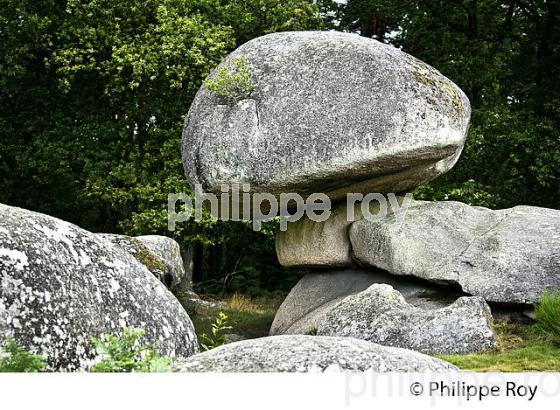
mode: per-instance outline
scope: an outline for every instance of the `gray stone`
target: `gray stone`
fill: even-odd
[[[331,268],[350,267],[354,265],[351,255],[351,247],[348,233],[349,227],[352,222],[347,220],[346,206],[338,206],[333,209],[329,218],[323,222],[315,222],[306,217],[287,225],[287,231],[279,231],[276,235],[275,240],[276,254],[281,265],[288,267],[314,267]]]
[[[490,309],[481,297],[462,297],[449,306],[439,309],[426,310],[409,304],[401,294],[388,284],[374,284],[366,290],[354,295],[348,296],[329,311],[319,325],[317,334],[325,336],[352,337],[389,346],[406,348],[429,354],[463,354],[476,353],[497,347],[496,337],[492,329],[492,319]]]
[[[442,360],[409,350],[382,346],[358,339],[314,336],[292,335],[288,336],[275,336],[249,340],[228,344],[174,363],[174,372],[301,372],[352,371],[398,372],[457,371],[456,367]]]
[[[467,97],[457,86],[433,68],[396,48],[357,35],[335,32],[286,32],[267,35],[248,42],[235,51],[210,75],[211,79],[223,68],[228,68],[235,59],[244,58],[250,67],[255,88],[248,97],[232,103],[204,87],[199,90],[187,116],[183,136],[183,162],[190,185],[201,183],[205,191],[219,193],[222,184],[249,183],[253,192],[267,192],[277,196],[281,193],[297,193],[305,196],[317,192],[324,192],[332,199],[344,198],[348,192],[408,192],[449,170],[456,162],[462,150],[469,124],[471,110]]]
[[[436,287],[404,280],[400,278],[381,272],[372,272],[356,270],[342,270],[306,274],[292,289],[278,310],[270,330],[270,335],[291,334],[311,334],[315,332],[329,311],[347,296],[361,292],[375,283],[387,283],[398,289],[410,304],[427,309],[434,309],[447,306],[461,296],[447,290],[443,292]]]
[[[459,284],[466,293],[483,297],[486,301],[506,303],[534,303],[539,301],[545,290],[560,291],[560,210],[523,206],[495,211],[480,207],[473,207],[457,202],[425,202],[409,208],[403,223],[397,230],[393,224],[395,216],[391,215],[377,222],[362,220],[353,224],[350,229],[350,237],[354,256],[363,263],[399,275],[410,275],[437,282]]]
[[[170,287],[181,286],[186,287],[186,276],[184,263],[182,258],[180,245],[173,239],[165,236],[151,235],[147,235],[145,236],[139,236],[135,238],[140,241],[158,257],[162,260],[168,270],[168,274],[170,275]]]
[[[107,239],[61,220],[41,214],[0,204],[0,341],[10,336],[31,352],[41,354],[47,362],[50,370],[84,370],[91,366],[97,354],[90,339],[105,333],[120,333],[123,327],[142,329],[146,332],[143,342],[154,344],[163,356],[187,357],[198,351],[198,345],[192,322],[180,304],[158,279],[143,265],[127,252]]]
[[[189,314],[197,316],[205,316],[209,314],[210,311],[214,315],[213,311],[217,310],[224,309],[226,306],[225,302],[219,301],[212,301],[201,299],[194,291],[187,289],[183,289],[175,293],[177,298],[181,304]]]
[[[233,343],[241,341],[248,339],[247,338],[241,335],[232,333],[233,334],[227,334],[225,335],[226,341],[225,343],[227,344],[229,343]]]
[[[161,258],[142,242],[137,238],[125,235],[113,234],[97,234],[100,236],[110,241],[114,244],[130,254],[141,263],[159,280],[169,288],[170,288],[173,282],[173,276],[170,268],[166,265],[165,261]]]
[[[287,223],[287,231],[279,231],[276,235],[276,251],[280,264],[287,267],[300,267],[329,269],[334,268],[352,268],[355,264],[352,258],[349,234],[349,227],[353,222],[363,219],[361,202],[354,203],[349,213],[346,201],[332,207],[330,218],[322,222],[315,222],[304,216],[297,221]],[[370,215],[378,215],[380,208],[378,201],[372,201],[369,206]],[[403,207],[403,197],[395,197],[399,207]],[[394,209],[389,200],[386,207],[390,212]],[[409,200],[404,207],[416,202]]]

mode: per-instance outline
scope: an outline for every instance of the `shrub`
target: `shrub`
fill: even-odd
[[[46,365],[41,355],[34,355],[28,352],[21,347],[12,339],[7,339],[3,347],[0,348],[0,372],[11,372],[26,373],[43,371]]]
[[[535,306],[535,313],[538,326],[547,333],[554,337],[554,339],[560,344],[560,293],[551,293],[545,292],[540,303]]]
[[[235,58],[229,62],[226,66],[222,67],[214,77],[204,82],[204,86],[209,90],[222,97],[231,103],[233,103],[248,97],[255,88],[255,85],[252,78],[252,74],[247,61],[243,58]]]
[[[228,320],[228,316],[223,312],[219,312],[219,313],[214,324],[211,325],[212,330],[212,336],[210,337],[205,334],[202,334],[202,339],[205,343],[201,343],[203,350],[207,351],[226,344],[226,331],[234,328],[229,324]]]
[[[171,362],[171,358],[161,357],[153,345],[142,345],[139,340],[145,335],[145,331],[124,328],[122,336],[116,336],[108,334],[103,335],[100,339],[92,338],[93,343],[101,354],[102,360],[90,369],[93,372],[103,372],[107,373],[124,372],[168,372]]]

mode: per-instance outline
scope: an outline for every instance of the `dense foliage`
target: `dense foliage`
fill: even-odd
[[[343,4],[327,0],[323,2],[324,10],[331,16],[330,22],[335,28],[359,32],[363,35],[395,45],[434,66],[460,86],[467,94],[473,107],[472,123],[465,151],[456,167],[448,174],[421,190],[417,196],[429,199],[454,199],[473,204],[499,208],[523,204],[560,208],[560,81],[560,3],[555,0],[349,0]]]
[[[189,191],[180,160],[180,138],[185,112],[205,77],[235,47],[257,36],[276,31],[332,28],[356,32],[400,47],[439,69],[466,91],[473,105],[473,119],[466,149],[455,169],[418,192],[418,197],[433,199],[456,199],[473,204],[501,207],[523,204],[560,208],[560,46],[559,6],[557,0],[350,0],[346,2],[297,0],[25,0],[0,0],[0,201],[57,216],[91,230],[135,234],[154,233],[167,234],[167,193]],[[274,224],[257,234],[245,224],[206,220],[186,223],[172,235],[183,245],[194,245],[195,279],[230,285],[238,291],[278,288],[289,275],[278,267],[271,240]]]

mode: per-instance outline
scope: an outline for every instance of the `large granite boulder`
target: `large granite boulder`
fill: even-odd
[[[197,340],[191,320],[179,303],[165,287],[145,266],[123,249],[100,235],[91,233],[64,221],[41,214],[0,204],[0,340],[11,337],[27,349],[44,357],[50,370],[87,370],[97,355],[90,339],[105,333],[120,333],[124,327],[143,329],[145,333],[144,343],[154,343],[162,355],[186,357],[198,352]]]
[[[342,270],[338,271],[319,272],[307,274],[292,289],[278,310],[275,317],[270,330],[270,335],[293,334],[311,334],[315,333],[326,316],[336,305],[347,297],[365,290],[375,283],[385,283],[391,285],[400,292],[411,305],[427,309],[435,309],[445,307],[452,303],[460,296],[451,291],[443,291],[434,286],[405,280],[382,272],[375,272],[356,270]]]
[[[439,309],[424,309],[408,304],[402,294],[386,284],[374,284],[366,290],[354,295],[348,296],[330,310],[319,325],[317,334],[325,336],[351,337],[378,343],[382,345],[406,348],[428,354],[463,354],[476,353],[497,347],[497,340],[492,328],[492,319],[490,308],[481,297],[462,297],[449,306]]]
[[[135,238],[143,244],[159,258],[166,266],[169,277],[169,287],[182,286],[186,286],[186,274],[180,246],[174,239],[165,236],[153,235],[137,236]]]
[[[411,207],[399,228],[395,228],[393,214],[377,222],[364,220],[353,223],[350,229],[350,237],[354,256],[364,264],[387,271],[393,274],[414,276],[436,282],[459,284],[465,293],[483,297],[486,301],[506,303],[534,303],[540,300],[545,290],[560,291],[560,210],[523,206],[495,211],[480,207],[473,207],[457,202],[423,202]]]
[[[447,171],[455,164],[463,148],[471,111],[468,99],[458,87],[435,69],[396,48],[357,35],[335,32],[284,32],[267,35],[248,42],[232,53],[210,76],[211,81],[229,71],[228,80],[250,76],[249,85],[240,82],[241,92],[234,98],[225,98],[219,93],[204,86],[199,90],[187,116],[183,134],[183,162],[190,185],[201,183],[206,192],[220,193],[222,184],[249,183],[253,192],[282,193],[296,193],[306,196],[315,192],[323,192],[333,199],[343,198],[348,192],[403,192],[410,191]]]
[[[444,361],[409,350],[382,346],[361,340],[349,338],[292,335],[288,336],[274,336],[231,343],[174,363],[174,371],[179,372],[313,372],[338,371],[357,371],[394,372],[457,371],[454,366]]]

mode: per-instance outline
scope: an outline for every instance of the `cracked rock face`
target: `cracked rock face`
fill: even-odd
[[[442,360],[409,350],[382,346],[361,340],[349,338],[314,336],[291,335],[289,336],[275,336],[242,341],[225,345],[197,355],[174,364],[174,371],[179,372],[300,372],[353,371],[398,372],[457,371],[456,367]]]
[[[278,310],[276,314],[270,330],[270,335],[291,334],[310,334],[315,333],[326,316],[332,309],[349,296],[362,292],[374,284],[390,284],[403,295],[409,305],[424,309],[437,309],[445,307],[453,303],[462,294],[457,294],[450,290],[443,290],[429,284],[417,283],[405,280],[383,272],[375,272],[359,270],[341,270],[312,273],[305,275],[292,289]]]
[[[523,206],[495,211],[480,207],[473,207],[457,202],[424,202],[409,208],[400,229],[394,229],[394,216],[390,215],[378,222],[363,220],[354,223],[350,229],[350,238],[354,257],[364,264],[384,270],[396,275],[409,275],[437,282],[459,284],[466,293],[483,297],[486,301],[506,303],[534,303],[540,301],[544,290],[560,291],[560,210]]]
[[[364,291],[347,297],[331,309],[320,323],[317,334],[325,336],[352,337],[389,346],[406,348],[428,354],[466,354],[480,352],[497,347],[496,337],[492,330],[492,319],[490,310],[484,299],[477,297],[461,297],[449,306],[439,309],[424,309],[413,306],[406,302],[402,294],[386,284],[375,284]]]
[[[236,102],[226,101],[219,95],[203,87],[199,90],[187,117],[183,134],[183,160],[187,177],[191,185],[200,183],[207,192],[219,193],[221,184],[250,183],[253,192],[309,194],[316,192],[326,193],[332,199],[342,198],[349,192],[407,192],[445,172],[455,164],[462,150],[469,124],[470,108],[468,99],[459,88],[435,69],[396,48],[356,35],[331,32],[287,32],[272,34],[252,40],[236,50],[211,74],[210,79],[235,59],[242,58],[248,62],[255,88],[248,96]]]
[[[155,344],[162,355],[186,357],[198,352],[197,340],[191,320],[176,299],[148,269],[127,252],[107,239],[61,220],[41,214],[0,204],[0,341],[10,336],[27,349],[44,357],[50,370],[72,371],[89,369],[96,355],[90,339],[105,333],[120,333],[123,327],[142,329],[147,333],[143,342]]]

